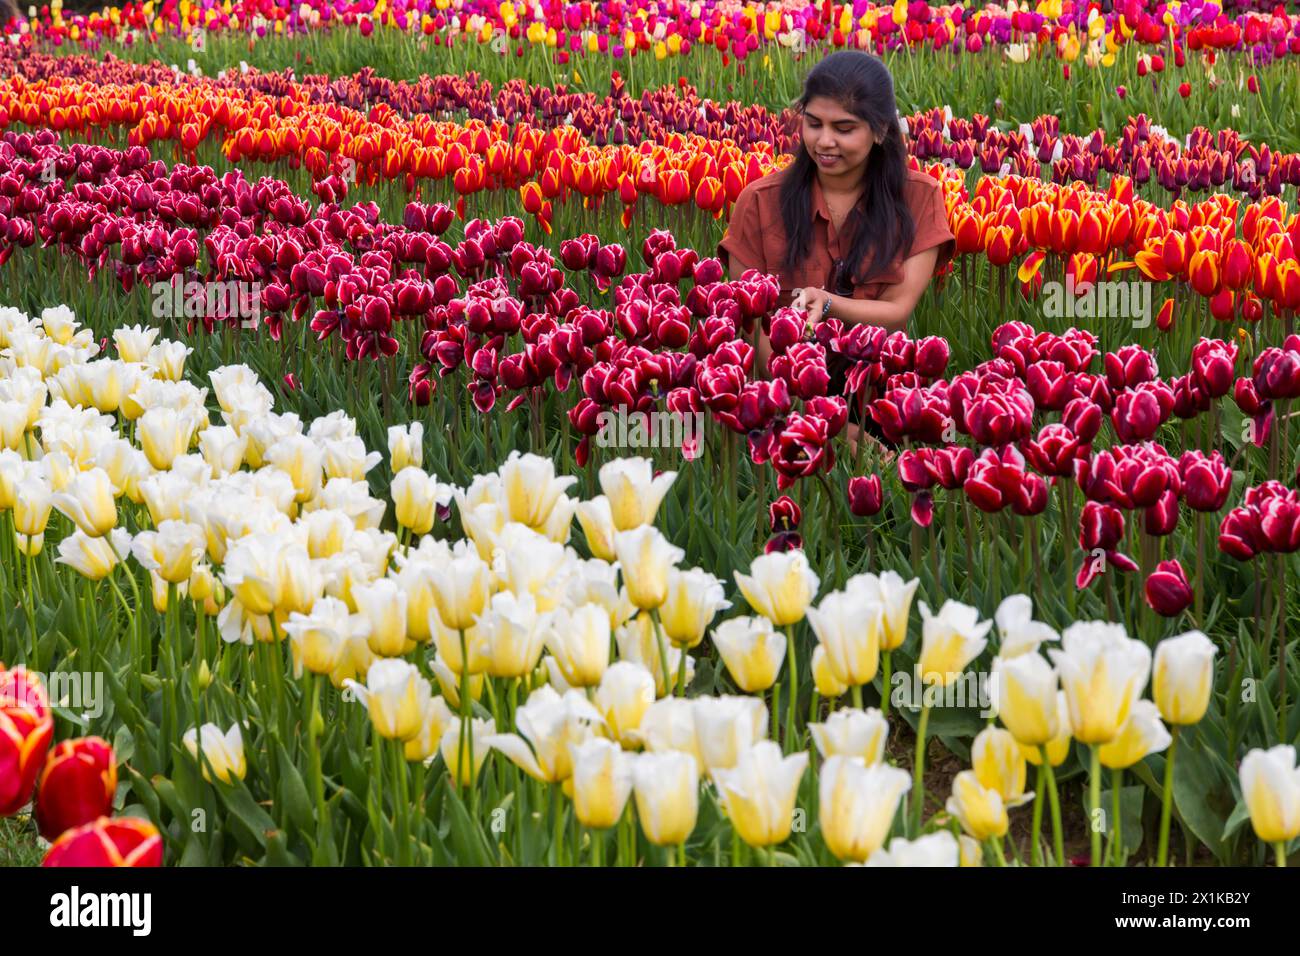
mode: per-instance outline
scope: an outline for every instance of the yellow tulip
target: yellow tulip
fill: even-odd
[[[1170,724],[1189,725],[1199,722],[1206,712],[1213,687],[1215,646],[1201,631],[1192,631],[1179,636],[1161,641],[1156,647],[1153,674],[1153,696],[1161,714]]]
[[[774,631],[770,622],[764,617],[737,617],[724,622],[713,630],[712,639],[729,673],[739,689],[747,693],[760,693],[769,689],[776,682],[786,654],[787,640],[784,634]]]
[[[720,805],[742,840],[752,847],[765,847],[786,841],[791,831],[799,784],[808,764],[808,753],[802,752],[783,757],[780,746],[774,742],[765,740],[757,743],[741,754],[734,768],[714,770],[713,778],[718,789]]]
[[[1005,836],[1009,827],[1009,819],[1000,794],[995,789],[983,787],[973,770],[961,771],[954,779],[951,794],[946,805],[947,811],[957,819],[965,831],[979,841]]]
[[[741,592],[752,607],[779,628],[802,620],[819,587],[819,579],[809,566],[807,558],[801,549],[784,552],[775,552],[758,557],[752,562],[749,576],[736,571],[734,575]]]
[[[696,761],[690,754],[671,751],[637,755],[634,767],[634,787],[638,820],[647,839],[656,846],[673,846],[684,843],[695,828],[698,815],[698,771]]]
[[[819,779],[820,821],[823,837],[831,852],[842,861],[864,862],[885,843],[903,795],[912,787],[910,777],[905,770],[882,764],[867,767],[857,758],[831,756],[822,766]]]

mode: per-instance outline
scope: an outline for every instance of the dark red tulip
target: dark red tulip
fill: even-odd
[[[1219,452],[1215,451],[1208,456],[1198,450],[1184,452],[1179,461],[1184,499],[1192,510],[1215,513],[1223,508],[1232,485],[1232,473]]]
[[[849,509],[852,514],[859,517],[872,517],[879,513],[883,505],[883,491],[880,476],[874,474],[867,476],[856,476],[849,479],[847,485]]]
[[[769,524],[771,532],[789,531],[799,527],[801,519],[801,510],[796,502],[788,496],[783,495],[769,505]]]
[[[1172,490],[1167,490],[1155,504],[1145,509],[1144,514],[1144,529],[1147,534],[1156,537],[1166,536],[1172,533],[1176,528],[1179,516],[1178,497]]]
[[[1160,561],[1155,571],[1145,581],[1145,595],[1148,605],[1159,614],[1166,617],[1176,617],[1192,604],[1193,594],[1186,575],[1180,563],[1176,560]]]

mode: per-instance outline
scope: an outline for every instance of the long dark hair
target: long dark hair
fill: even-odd
[[[880,58],[863,51],[845,50],[832,53],[812,68],[805,78],[803,93],[793,106],[800,113],[814,97],[828,97],[867,123],[877,140],[869,152],[864,175],[864,190],[849,221],[857,223],[839,281],[851,274],[854,284],[865,283],[889,268],[900,252],[911,247],[916,229],[903,194],[907,175],[907,155],[897,114],[892,76]],[[800,136],[792,163],[786,168],[780,190],[780,208],[788,244],[784,266],[792,273],[809,254],[812,234],[812,188],[817,169]]]

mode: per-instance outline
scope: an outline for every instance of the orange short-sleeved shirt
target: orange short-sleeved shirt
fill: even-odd
[[[782,268],[787,242],[780,211],[780,189],[784,168],[747,185],[737,198],[726,234],[718,246],[718,256],[727,267],[732,256],[747,268],[755,268],[780,278],[782,305],[789,303],[794,289],[805,287],[830,287],[835,261],[847,253],[851,237],[835,234],[818,180],[814,179],[812,193],[814,223],[809,255],[794,275]],[[904,195],[916,229],[910,250],[896,258],[890,268],[876,276],[871,282],[854,286],[853,299],[878,299],[889,286],[902,281],[904,259],[939,246],[936,273],[950,261],[955,251],[954,237],[948,225],[941,185],[926,173],[908,169]]]

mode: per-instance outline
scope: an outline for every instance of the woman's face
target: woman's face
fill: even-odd
[[[833,99],[819,96],[810,99],[803,111],[802,130],[804,147],[823,176],[852,179],[861,174],[875,139],[866,121],[848,111]]]

